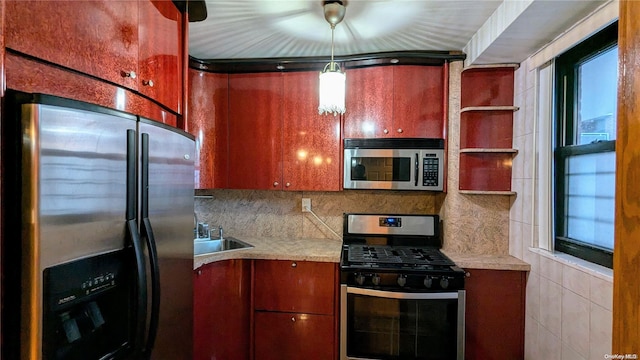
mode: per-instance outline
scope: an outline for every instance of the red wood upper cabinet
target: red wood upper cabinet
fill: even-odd
[[[422,66],[405,65],[401,66],[386,66],[347,70],[347,87],[346,112],[344,116],[344,138],[378,138],[393,137],[410,138],[414,137],[425,138],[443,138],[445,123],[444,109],[445,93],[445,73],[443,66]]]
[[[228,128],[229,144],[228,149],[229,155],[228,184],[229,188],[238,189],[282,189],[282,96],[283,82],[281,73],[254,73],[250,74],[229,74],[229,121]]]
[[[189,110],[187,122],[187,131],[195,136],[196,144],[195,175],[195,187],[199,189],[227,188],[228,163],[228,140],[227,136],[228,116],[228,99],[229,75],[213,73],[197,70],[189,69]]]
[[[386,136],[384,129],[388,134],[393,117],[393,67],[369,67],[367,68],[351,69],[346,71],[346,97],[345,101],[346,111],[344,118],[344,138],[373,138]]]
[[[341,183],[340,154],[340,117],[332,115],[318,115],[318,72],[292,72],[284,74],[283,105],[283,179],[285,190],[339,191]]]
[[[443,138],[445,124],[444,117],[444,66],[395,66],[393,77],[394,90],[393,95],[394,112],[393,121],[393,131],[395,137]]]
[[[6,4],[6,28],[5,39],[7,48],[98,77],[132,89],[137,89],[137,81],[134,77],[138,67],[138,3],[134,1],[111,1],[107,0],[79,1],[8,0]]]
[[[171,1],[161,0],[140,0],[139,5],[139,91],[177,112],[181,112],[182,61],[181,50],[181,39],[182,17],[176,6]]]

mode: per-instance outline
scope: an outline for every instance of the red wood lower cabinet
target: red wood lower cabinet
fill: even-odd
[[[248,360],[250,355],[250,312],[251,262],[247,260],[228,260],[208,264],[194,271],[194,360],[200,360]]]
[[[333,339],[334,317],[329,315],[321,315],[259,311],[255,313],[255,360],[297,360],[301,359],[332,360],[334,355],[334,343]]]
[[[301,359],[332,360],[337,358],[338,331],[337,302],[338,271],[335,263],[299,261],[255,260],[254,267],[254,360],[297,360]]]
[[[521,271],[466,269],[470,275],[465,281],[466,295],[466,333],[465,356],[466,360],[489,360],[524,359],[525,292],[526,286],[526,272]]]
[[[296,313],[309,313],[330,315],[334,313],[334,306],[333,302],[337,284],[335,276],[336,263],[300,261],[255,260],[254,289],[254,310],[278,311]]]

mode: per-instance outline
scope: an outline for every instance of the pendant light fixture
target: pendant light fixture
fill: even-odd
[[[344,71],[341,70],[339,65],[334,62],[334,34],[335,26],[343,20],[345,13],[345,8],[342,1],[325,1],[323,6],[325,19],[331,26],[331,59],[319,76],[319,104],[318,108],[319,114],[328,114],[332,113],[336,116],[345,112],[345,81],[346,77]]]

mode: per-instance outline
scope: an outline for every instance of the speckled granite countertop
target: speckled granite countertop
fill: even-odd
[[[478,269],[505,270],[530,271],[530,264],[527,263],[513,256],[507,255],[491,255],[467,254],[453,253],[442,251],[461,268]]]
[[[340,259],[342,242],[338,240],[324,239],[299,239],[236,237],[237,239],[250,244],[255,247],[220,252],[216,253],[200,255],[194,257],[194,269],[211,262],[230,259],[257,259],[310,261],[325,262],[333,262],[338,263]]]
[[[220,252],[195,256],[193,265],[195,269],[212,262],[230,259],[255,259],[313,261],[338,263],[340,259],[342,241],[327,239],[298,239],[238,237],[236,238],[252,245],[255,247]],[[486,255],[464,254],[445,252],[460,268],[528,271],[531,269],[529,264],[512,256],[506,255]]]

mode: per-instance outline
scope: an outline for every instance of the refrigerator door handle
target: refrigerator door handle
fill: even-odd
[[[142,133],[141,151],[142,155],[141,174],[141,187],[142,191],[141,202],[141,218],[142,224],[141,235],[145,238],[146,244],[148,250],[151,274],[151,309],[148,332],[144,350],[143,358],[149,358],[153,349],[158,329],[160,304],[160,280],[158,258],[156,245],[152,227],[149,216],[149,134]]]
[[[130,243],[133,249],[135,268],[135,294],[136,296],[134,314],[135,320],[133,332],[134,336],[134,356],[138,356],[143,350],[142,344],[144,339],[147,310],[147,291],[146,266],[144,256],[144,251],[140,237],[136,220],[136,174],[135,170],[136,166],[136,134],[135,130],[127,129],[126,184],[126,228]]]
[[[138,354],[143,350],[141,345],[144,339],[147,310],[147,294],[146,267],[144,257],[144,252],[138,231],[136,220],[127,220],[127,228],[131,243],[133,247],[134,253],[136,273],[136,289],[135,293],[136,297],[135,304],[136,306],[134,312],[135,316],[134,343],[135,348],[133,353]]]
[[[126,221],[135,220],[136,214],[136,138],[136,134],[135,130],[129,129],[127,131],[127,141],[126,164]]]

